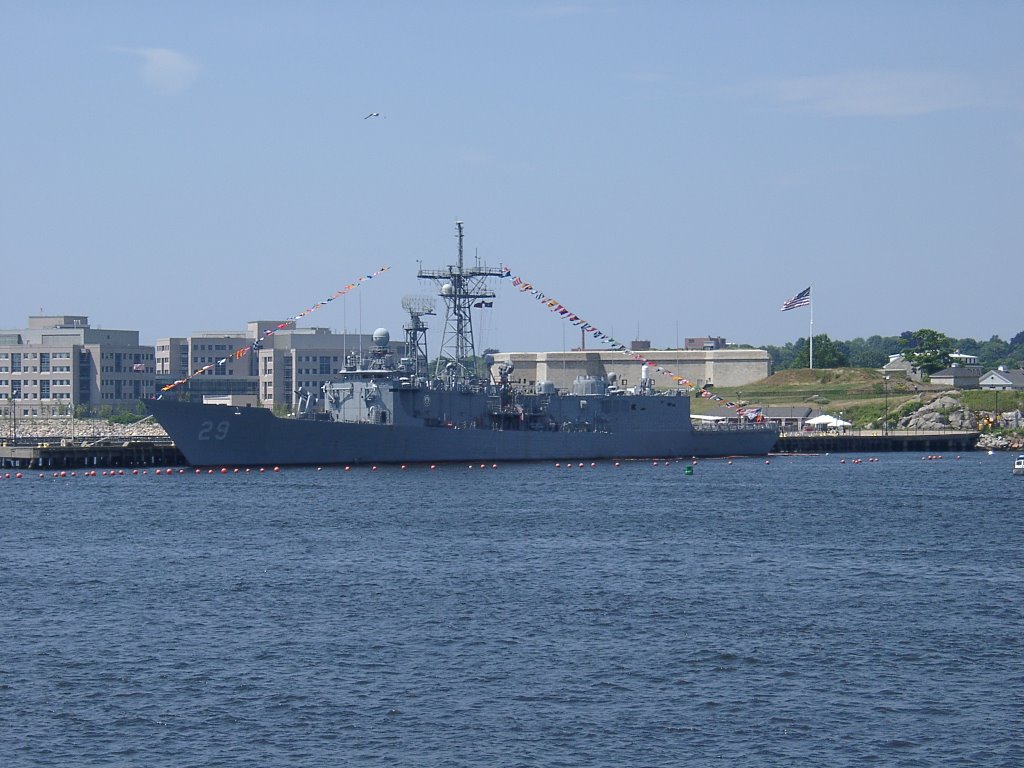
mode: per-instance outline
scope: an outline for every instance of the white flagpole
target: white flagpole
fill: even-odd
[[[809,342],[809,369],[813,369],[813,283],[809,294],[810,302],[809,301],[810,317]]]

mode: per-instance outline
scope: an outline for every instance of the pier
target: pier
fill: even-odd
[[[0,468],[31,469],[64,469],[84,467],[116,467],[181,466],[187,463],[177,447],[169,439],[135,438],[103,438],[85,441],[59,440],[50,442],[21,440],[0,442]]]
[[[945,453],[962,453],[974,450],[980,436],[979,431],[891,431],[884,433],[879,430],[864,430],[844,433],[826,432],[800,433],[783,433],[772,451],[778,453],[872,453],[895,452],[919,452],[928,454]]]

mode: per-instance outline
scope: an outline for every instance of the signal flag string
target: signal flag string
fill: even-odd
[[[360,277],[355,281],[336,291],[328,297],[280,323],[273,328],[265,330],[262,335],[249,344],[232,351],[225,357],[202,367],[187,376],[161,388],[161,392],[165,392],[181,385],[202,374],[218,365],[225,365],[230,358],[239,360],[250,352],[256,352],[261,346],[264,340],[279,331],[287,328],[289,324],[310,314],[326,304],[345,295],[366,282],[381,274],[390,270],[390,266],[383,266],[374,272]]]
[[[503,277],[512,278],[512,285],[523,293],[527,293],[540,302],[554,314],[580,328],[582,332],[591,334],[595,339],[612,347],[612,351],[617,351],[671,378],[676,384],[694,390],[698,396],[720,402],[726,407],[736,409],[737,414],[755,417],[760,415],[760,408],[747,409],[734,402],[728,401],[721,397],[702,387],[696,387],[692,382],[636,352],[629,348],[570,310],[556,299],[540,291],[532,284],[523,280],[520,276],[512,276],[510,268],[505,265]]]

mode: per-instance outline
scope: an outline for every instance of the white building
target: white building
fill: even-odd
[[[998,369],[989,371],[980,377],[979,383],[980,389],[991,390],[1024,390],[1024,370],[1009,370],[1001,365]]]

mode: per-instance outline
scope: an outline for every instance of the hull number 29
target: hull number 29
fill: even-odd
[[[228,433],[230,424],[227,420],[215,422],[207,420],[202,422],[196,438],[201,441],[216,440],[224,440]]]

